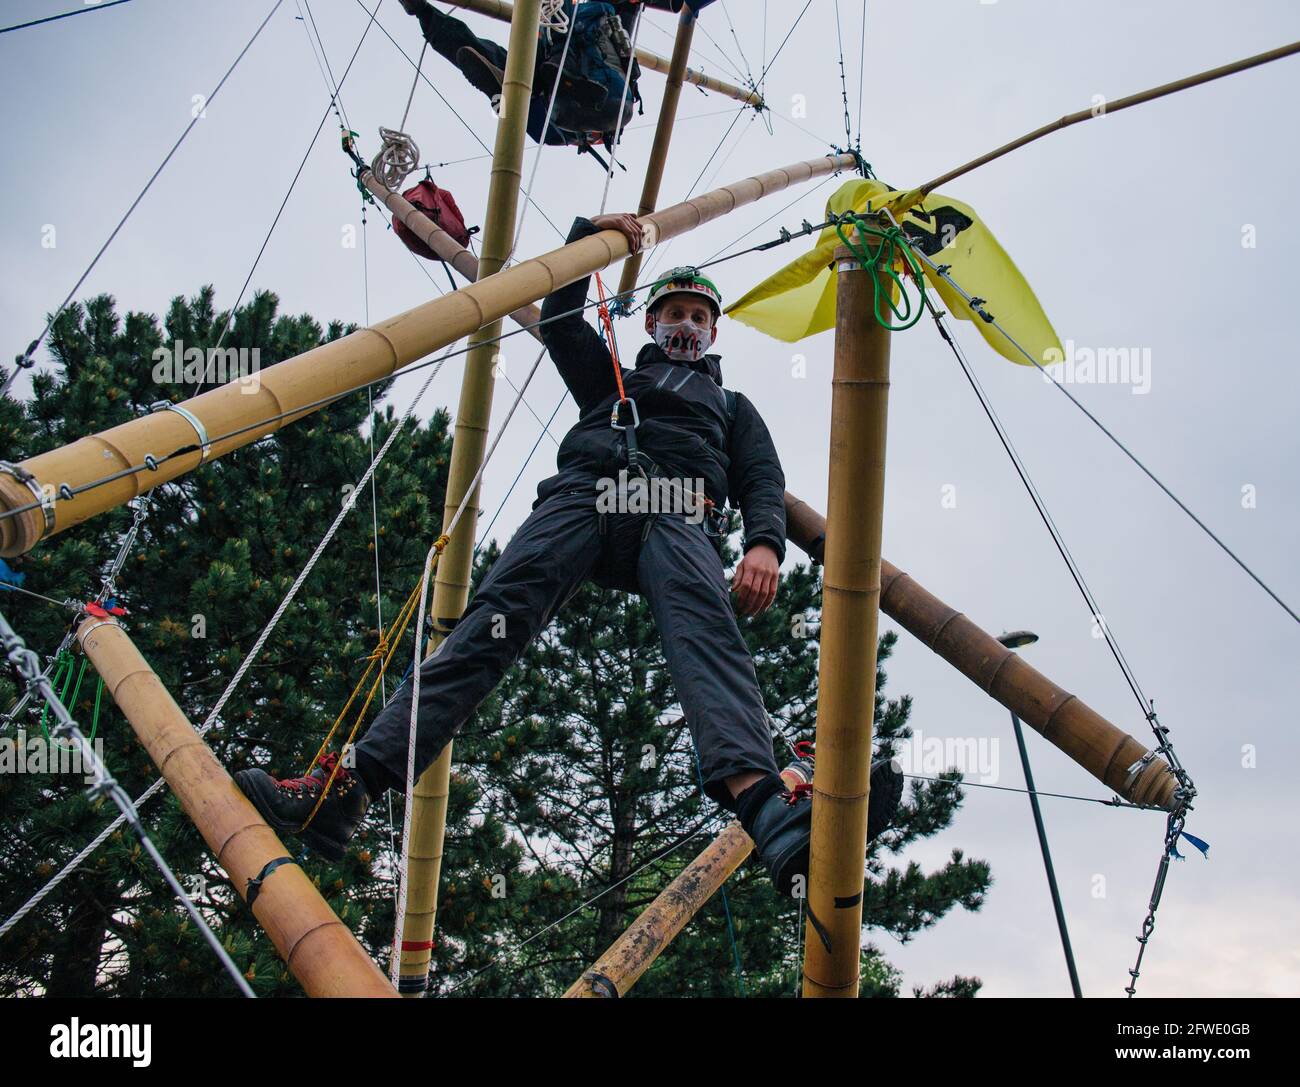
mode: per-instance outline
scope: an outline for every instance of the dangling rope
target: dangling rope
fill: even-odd
[[[568,15],[565,9],[566,0],[543,0],[539,16],[539,28],[561,34],[567,34],[570,26]],[[583,0],[577,0],[580,4]]]
[[[842,222],[836,221],[835,228],[841,241],[851,252],[861,267],[870,277],[873,289],[875,318],[880,325],[891,332],[904,331],[914,326],[925,312],[926,293],[925,280],[908,238],[897,224],[885,229],[878,228],[861,218],[854,216],[853,221],[862,237],[861,244],[855,241]],[[895,264],[905,263],[920,293],[920,303],[914,307],[905,289],[902,276],[895,270]],[[892,313],[903,323],[891,325],[881,309],[882,297]],[[873,250],[869,238],[880,238],[880,244]],[[903,308],[895,300],[896,294]]]
[[[636,64],[636,47],[642,20],[642,9],[638,8],[629,50],[629,63],[624,75],[623,85],[613,142],[610,148],[610,161],[607,171],[605,184],[600,207],[600,214],[604,214],[610,186],[615,166],[619,164],[617,158],[619,142],[623,126],[623,113],[625,108],[633,70]]]
[[[411,677],[411,707],[408,736],[403,831],[403,847],[398,862],[399,884],[390,972],[391,980],[396,988],[399,983],[403,929],[408,893],[408,863],[415,778],[415,759],[423,642],[421,635],[425,627],[428,591],[435,569],[480,483],[484,472],[546,353],[545,347],[537,356],[530,371],[524,381],[445,529],[433,543],[427,554],[419,587],[419,605]]]
[[[406,178],[418,168],[420,157],[419,148],[411,137],[404,131],[420,76],[423,59],[428,45],[426,40],[416,65],[416,71],[401,122],[397,131],[380,126],[379,133],[382,147],[372,162],[372,171],[390,190],[399,191]]]

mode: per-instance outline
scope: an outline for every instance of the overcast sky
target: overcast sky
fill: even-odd
[[[1065,130],[961,179],[945,191],[975,206],[1032,284],[1061,337],[1080,347],[1150,351],[1144,384],[1075,384],[1070,389],[1285,599],[1300,607],[1293,279],[1300,221],[1291,208],[1300,178],[1294,123],[1300,57]],[[1037,372],[1005,362],[962,322],[956,331],[1201,794],[1186,827],[1214,848],[1174,864],[1139,983],[1140,995],[1297,995],[1300,991],[1294,792],[1300,629]],[[859,59],[861,4],[840,3],[854,132],[863,72],[862,150],[884,181],[911,187],[1060,115],[1300,38],[1300,8],[1286,0],[1130,2],[929,0],[867,7],[865,56]],[[209,94],[274,0],[138,0],[119,7],[0,37],[0,70],[8,145],[0,236],[7,267],[0,308],[9,359],[38,333],[189,120],[195,96]],[[1151,733],[967,382],[929,323],[893,337],[884,555],[990,632],[1029,627],[1042,637],[1026,659],[1147,745]],[[163,313],[171,296],[214,284],[221,307],[232,304],[322,115],[328,96],[295,0],[286,0],[78,294],[113,293],[120,309]],[[900,857],[934,869],[955,849],[990,862],[995,882],[980,913],[955,912],[906,946],[872,933],[910,985],[977,974],[987,995],[1067,996],[1068,984],[1026,796],[972,787],[952,828]],[[660,203],[679,201],[704,170],[697,192],[823,153],[844,140],[833,0],[814,0],[765,79],[770,115],[741,114],[711,165],[705,164],[738,113],[728,99],[686,88]],[[1085,995],[1122,996],[1162,847],[1162,816],[1046,797],[1042,803]],[[346,225],[358,223],[358,196],[329,120],[252,280],[279,293],[284,312],[364,321],[362,249],[342,245]],[[778,441],[790,490],[825,509],[832,335],[789,346],[725,320],[717,343],[728,382],[756,401]],[[975,739],[996,759],[997,784],[1023,785],[1008,713],[905,632],[889,667],[888,695],[912,694],[918,739]],[[481,222],[495,118],[485,100],[433,53],[424,69],[468,127],[422,82],[407,125],[427,162],[463,161],[434,171],[474,223]],[[736,39],[718,3],[704,13],[692,63],[725,79],[764,67],[803,5],[727,0]],[[768,198],[676,241],[671,262],[699,261],[820,217],[837,180]],[[544,216],[530,210],[517,253],[553,249],[575,215],[599,211],[604,177],[591,160],[548,148],[533,192]],[[370,30],[341,98],[369,156],[381,125],[399,124],[414,68],[377,28]],[[440,268],[428,278],[370,212],[369,311],[374,320],[418,305],[447,285]],[[629,171],[614,178],[607,210],[635,209],[663,82],[645,73],[645,112],[623,143]],[[313,10],[334,75],[341,75],[368,19],[356,0],[316,0]],[[1039,789],[1108,799],[1106,788],[1031,731],[1029,742]],[[483,506],[493,512],[540,430],[521,410],[485,474]],[[802,242],[721,265],[715,278],[732,299],[806,248]],[[554,470],[554,445],[544,442],[492,532],[503,541],[526,514],[537,482]],[[415,21],[384,0],[378,20],[413,58],[422,44]],[[70,0],[5,0],[5,25],[76,7]],[[527,398],[545,419],[564,389],[545,363]],[[420,410],[457,403],[461,368],[449,363]],[[674,19],[649,14],[639,44],[667,55]],[[507,372],[517,380],[531,363],[530,340],[507,344]],[[398,381],[389,402],[404,407],[424,375]],[[468,15],[477,32],[505,43],[506,25]],[[618,326],[625,354],[644,341],[638,322]],[[575,418],[571,404],[556,418],[556,438]],[[792,376],[794,353],[807,356],[807,377]],[[499,387],[495,423],[514,394]],[[55,248],[40,244],[47,223],[57,228]]]

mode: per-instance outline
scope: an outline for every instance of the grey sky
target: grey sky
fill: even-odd
[[[1150,349],[1150,392],[1123,385],[1076,385],[1071,389],[1291,604],[1300,605],[1296,400],[1291,291],[1300,224],[1287,210],[1300,178],[1294,133],[1300,59],[1291,59],[1056,134],[947,187],[981,213],[1036,290],[1062,338],[1083,347]],[[1211,859],[1175,862],[1139,986],[1141,995],[1298,995],[1300,934],[1292,809],[1299,629],[1037,373],[1005,362],[961,322],[957,333],[1201,793],[1187,830],[1212,842]],[[1061,2],[946,0],[868,6],[865,65],[858,61],[860,3],[841,3],[855,130],[859,71],[866,71],[863,150],[883,180],[914,185],[1066,112],[1265,50],[1300,37],[1300,9],[1287,1]],[[8,269],[0,302],[7,358],[33,339],[189,119],[193,96],[207,94],[271,6],[271,0],[139,0],[126,6],[0,37],[8,151],[0,240]],[[1151,734],[958,367],[927,322],[893,340],[885,556],[990,631],[1029,626],[1043,637],[1027,658],[1146,744]],[[220,306],[232,304],[328,98],[293,0],[286,2],[79,293],[112,292],[120,307],[162,313],[171,295],[214,283]],[[914,985],[961,973],[981,976],[987,995],[1066,995],[1068,987],[1025,796],[971,788],[955,827],[900,857],[936,868],[954,848],[990,861],[996,879],[982,912],[956,912],[905,947],[871,934]],[[1049,798],[1043,803],[1085,994],[1121,996],[1160,853],[1162,817]],[[363,321],[362,250],[341,245],[345,225],[358,222],[358,196],[329,121],[252,282],[279,292],[285,312]],[[843,138],[833,2],[816,0],[771,70],[765,89],[774,125],[742,115],[697,192],[821,153]],[[729,382],[757,402],[781,447],[790,490],[825,509],[831,335],[787,346],[725,321],[717,344]],[[996,739],[1000,785],[1022,784],[1007,713],[905,633],[889,668],[888,694],[914,696],[913,726],[922,736]],[[413,70],[378,29],[370,31],[341,99],[367,153],[402,114]],[[702,260],[741,239],[753,245],[820,213],[834,180],[744,237],[797,194],[776,195],[675,242],[671,261]],[[681,200],[733,117],[730,101],[686,88],[661,202]],[[447,283],[436,267],[431,282],[369,212],[370,315],[377,319],[417,305]],[[603,176],[590,160],[548,148],[533,195],[559,229],[599,208]],[[407,123],[427,162],[463,159],[484,150],[423,83]],[[803,4],[728,0],[748,65],[756,74]],[[646,111],[623,144],[630,171],[614,178],[608,210],[634,209],[663,77],[645,73]],[[335,75],[341,74],[367,20],[356,0],[316,0],[312,7]],[[484,507],[494,511],[539,428],[521,411],[484,477]],[[1039,789],[1107,798],[1106,789],[1031,732]],[[486,102],[433,54],[424,70],[486,145],[495,120]],[[732,299],[807,247],[803,242],[720,266],[716,279]],[[718,3],[706,11],[695,57],[705,70],[734,79],[720,52],[744,67]],[[473,223],[482,220],[487,158],[436,170]],[[500,540],[522,519],[555,454],[546,441],[495,527]],[[417,24],[386,0],[378,18],[412,57],[421,47]],[[6,25],[77,6],[69,0],[9,0],[0,6]],[[516,252],[531,256],[559,243],[557,232],[532,210]],[[527,398],[545,418],[564,387],[545,363]],[[453,361],[433,385],[426,406],[455,405],[461,369]],[[639,44],[667,54],[673,18],[652,13]],[[516,381],[532,362],[531,340],[507,341],[506,370]],[[476,32],[505,42],[505,25],[469,15]],[[809,136],[788,120],[798,94],[806,98]],[[617,327],[626,354],[645,338],[630,320]],[[403,406],[423,376],[398,381],[389,400]],[[807,378],[791,376],[794,353],[807,356]],[[56,226],[57,247],[41,247],[43,225]],[[1243,745],[1255,745],[1255,768],[1243,768]],[[498,388],[496,421],[514,393]]]

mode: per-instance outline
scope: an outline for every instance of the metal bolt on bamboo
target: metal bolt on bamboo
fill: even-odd
[[[810,863],[807,908],[827,935],[828,948],[810,917],[806,930],[803,994],[810,997],[856,997],[859,983],[861,920],[875,688],[889,370],[889,332],[874,318],[870,276],[843,246],[833,254],[837,265],[837,308],[832,395],[826,560],[824,573]]]
[[[503,327],[500,317],[471,334],[457,413],[445,499],[443,525],[444,532],[472,486],[465,512],[437,564],[431,611],[439,642],[463,611],[467,602],[478,512],[478,473],[483,459],[491,412],[495,364],[503,348],[495,342]],[[502,269],[510,254],[520,190],[528,108],[537,47],[540,0],[520,0],[514,7],[488,193],[477,281],[482,282]],[[426,990],[435,923],[452,751],[451,743],[422,775],[414,792],[408,862],[408,901],[403,922],[399,988],[404,995],[417,996]]]
[[[882,557],[880,610],[896,622],[1109,788],[1131,802],[1171,811],[1178,782],[1167,764],[1145,746],[1038,671],[971,620],[926,590],[907,574]],[[786,492],[787,537],[817,561],[823,561],[828,522],[803,501]]]
[[[384,378],[566,284],[604,268],[628,255],[626,238],[616,230],[606,230],[508,268],[495,275],[260,371],[250,384],[232,382],[172,406],[7,467],[0,465],[0,514],[20,509],[24,512],[0,518],[0,556],[11,557],[28,552],[38,541],[131,500],[143,491],[169,481],[321,409],[321,402]],[[853,156],[845,154],[807,160],[756,175],[641,218],[644,245],[656,245],[792,185],[854,168]],[[71,490],[88,486],[68,500],[55,499],[63,484]],[[139,470],[152,460],[155,468]]]
[[[680,16],[654,136],[638,208],[638,215],[645,215],[655,210],[672,135],[695,24],[695,15],[689,7],[684,7]],[[643,251],[630,255],[623,267],[618,290],[619,295],[627,295],[635,285],[643,259]]]
[[[767,108],[757,91],[744,89],[729,83],[687,68],[683,74],[684,80],[703,89],[718,93],[759,109]],[[513,5],[506,0],[446,0],[450,5],[481,14],[497,20],[510,22]],[[643,48],[637,48],[635,52],[636,59],[643,68],[663,73],[671,72],[671,61]]]
[[[396,997],[386,978],[321,896],[317,889],[229,776],[116,620],[86,619],[77,630],[77,639],[114,699],[215,856],[289,968],[309,996]]]

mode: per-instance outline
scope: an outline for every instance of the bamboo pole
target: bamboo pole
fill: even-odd
[[[652,901],[621,936],[610,947],[564,994],[564,998],[619,997],[625,995],[700,908],[712,897],[752,851],[754,844],[738,822],[733,822]],[[804,779],[789,770],[782,770],[781,775],[787,786],[793,788]]]
[[[0,515],[33,505],[14,516],[0,516],[0,557],[24,554],[40,540],[114,507],[322,408],[322,400],[339,397],[371,381],[382,379],[562,286],[604,268],[628,255],[627,241],[619,231],[606,230],[508,268],[495,275],[260,371],[249,384],[232,382],[181,403],[10,466],[0,465]],[[842,154],[803,161],[737,182],[643,217],[643,244],[653,246],[797,183],[854,168],[854,156]],[[66,500],[54,500],[61,486],[89,488]],[[154,470],[142,469],[148,458],[157,463]]]
[[[308,996],[396,997],[394,989],[278,839],[226,772],[116,620],[86,619],[77,630],[78,641],[139,738],[242,898],[249,900],[251,890],[256,889],[249,908]],[[285,861],[270,872],[265,871],[275,861]]]
[[[882,558],[880,610],[899,624],[1117,794],[1130,802],[1171,810],[1178,782],[1163,760],[1068,691],[1064,690],[957,610],[937,598],[900,569]],[[803,501],[786,492],[787,536],[817,561],[822,561],[826,537],[826,520]]]
[[[661,185],[694,31],[695,14],[685,6],[680,16],[672,54],[639,204],[638,215],[646,215],[655,210]],[[635,287],[643,257],[643,250],[630,256],[623,266],[618,293],[625,296]]]
[[[687,68],[683,74],[685,81],[707,90],[713,91],[759,109],[767,108],[761,96],[756,91],[743,89],[732,84]],[[504,0],[445,0],[448,4],[506,22],[511,20],[512,4]],[[635,53],[636,59],[643,68],[666,74],[671,71],[671,61],[643,48],[636,48]]]
[[[752,851],[753,842],[737,822],[733,822],[643,910],[632,924],[610,947],[564,994],[565,998],[619,997],[625,995],[690,919],[716,892]]]
[[[939,187],[975,169],[1056,131],[1083,122],[1256,67],[1280,59],[1300,53],[1299,41],[1165,84],[1100,104],[1066,115],[927,182],[916,191],[922,197]]]
[[[890,347],[890,333],[874,318],[870,275],[845,246],[834,253],[838,271],[830,438],[828,538],[824,573],[811,842],[807,895],[810,918],[806,929],[803,993],[806,997],[856,997],[859,983],[861,919],[876,672]]]
[[[431,611],[439,643],[466,607],[479,509],[479,471],[484,454],[492,407],[494,371],[503,349],[496,342],[503,326],[500,317],[471,334],[456,419],[443,518],[444,533],[468,494],[466,511],[437,563]],[[502,270],[511,253],[521,183],[526,126],[537,47],[540,0],[518,0],[513,12],[479,262],[476,281],[482,282]],[[451,742],[421,776],[414,789],[408,860],[408,900],[402,928],[399,992],[414,997],[426,991],[436,916],[452,752]]]

